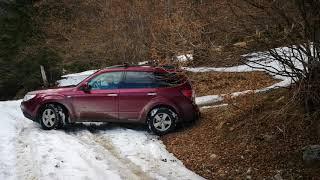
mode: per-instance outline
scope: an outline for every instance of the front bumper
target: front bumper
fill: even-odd
[[[36,115],[32,112],[32,108],[30,108],[27,102],[21,102],[20,106],[21,110],[22,111],[24,116],[29,119],[33,121],[36,121]]]

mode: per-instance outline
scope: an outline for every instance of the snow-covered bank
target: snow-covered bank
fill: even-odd
[[[110,179],[114,180],[119,179],[202,179],[202,178],[185,168],[183,164],[171,154],[167,152],[165,147],[157,136],[150,135],[143,129],[135,126],[131,129],[119,127],[118,125],[104,124],[98,126],[78,125],[61,130],[56,130],[48,131],[42,130],[38,124],[24,118],[19,106],[21,101],[6,101],[0,103],[0,114],[1,118],[0,135],[0,179],[73,179],[77,180],[82,179]]]
[[[235,92],[230,94],[210,95],[196,98],[197,105],[201,107],[204,106],[208,106],[214,104],[223,100],[225,96],[229,96],[234,97],[245,94],[252,93],[265,92],[274,89],[282,87],[289,87],[292,83],[292,79],[284,74],[282,71],[288,71],[287,67],[284,67],[278,62],[267,52],[260,52],[256,53],[251,53],[242,56],[247,59],[248,63],[246,65],[242,65],[230,67],[197,67],[193,68],[187,67],[183,67],[183,69],[192,72],[245,72],[260,71],[264,71],[272,76],[276,79],[278,79],[281,81],[272,85],[261,89],[255,90],[247,90],[239,92]],[[284,47],[282,48],[276,48],[275,50],[280,55],[286,56],[286,53],[292,53],[288,48]],[[298,68],[302,69],[302,64],[297,59],[293,59],[293,64]]]

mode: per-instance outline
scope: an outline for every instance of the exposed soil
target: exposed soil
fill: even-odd
[[[292,94],[287,90],[280,89],[272,92],[260,94],[254,94],[232,100],[228,106],[203,110],[203,117],[193,126],[181,128],[181,131],[169,134],[161,138],[168,149],[190,169],[202,176],[209,179],[270,179],[271,177],[280,176],[285,179],[318,179],[320,175],[319,169],[308,168],[303,165],[302,158],[302,148],[308,145],[316,144],[320,142],[313,133],[314,131],[312,123],[305,119],[302,108],[291,101]]]
[[[197,95],[198,96],[210,95],[219,94],[224,94],[241,91],[258,89],[266,87],[278,82],[278,80],[273,79],[271,76],[264,72],[255,72],[245,72],[239,73],[217,72],[193,73],[187,73],[192,82]]]

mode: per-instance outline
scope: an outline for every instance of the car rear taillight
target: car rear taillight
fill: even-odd
[[[187,89],[189,90],[183,89],[185,90],[181,90],[182,94],[189,99],[194,102],[195,100],[195,94],[193,90]]]

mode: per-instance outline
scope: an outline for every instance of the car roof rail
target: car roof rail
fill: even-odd
[[[136,67],[154,67],[151,65],[138,65],[126,63],[124,63],[120,65],[115,65],[106,67],[105,69],[119,68],[123,68]]]
[[[126,62],[127,63],[124,63],[120,65],[115,65],[104,68],[106,69],[121,68],[137,67],[149,67],[158,68],[162,68],[170,70],[176,69],[177,68],[173,65],[167,64],[157,66],[157,65],[148,64],[138,65],[134,64],[130,64]]]

